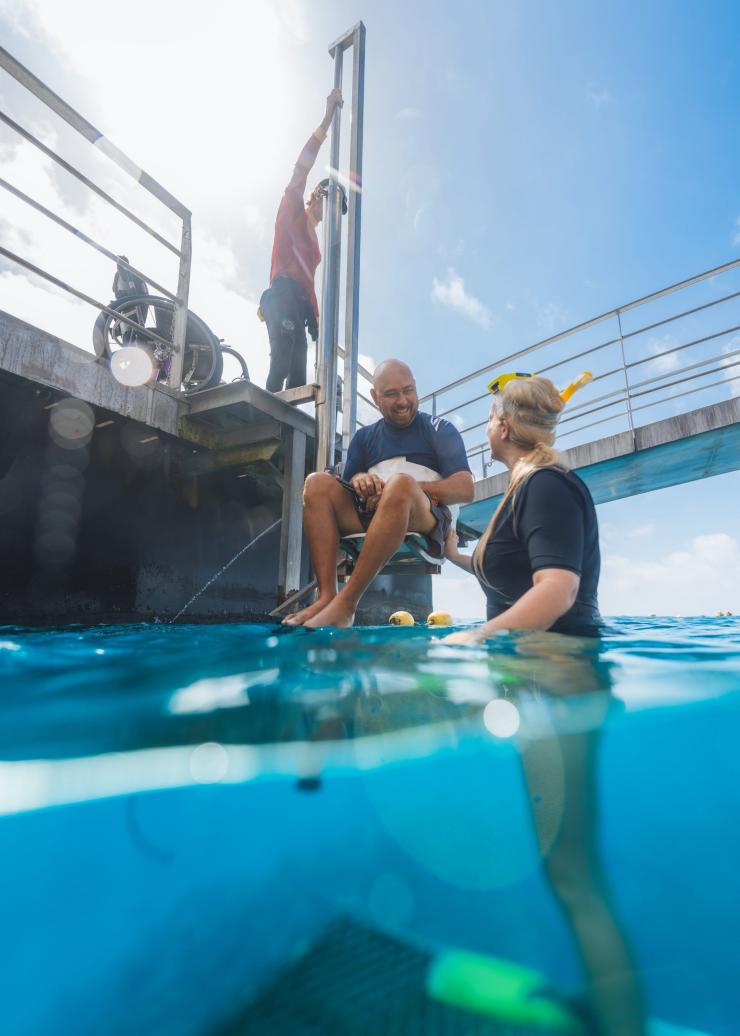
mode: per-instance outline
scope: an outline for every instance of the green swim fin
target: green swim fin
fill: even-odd
[[[429,967],[426,984],[428,996],[441,1002],[501,1020],[525,1025],[546,1027],[550,1031],[582,1036],[584,1029],[578,1017],[548,991],[547,979],[535,971],[507,961],[462,950],[448,950],[439,955]]]

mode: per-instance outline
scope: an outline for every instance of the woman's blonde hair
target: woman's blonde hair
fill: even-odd
[[[557,422],[564,403],[557,389],[549,379],[538,377],[511,380],[493,397],[492,414],[501,422],[506,420],[509,426],[509,441],[528,452],[515,463],[506,491],[485,532],[477,544],[472,557],[473,571],[484,584],[493,588],[483,573],[483,566],[485,551],[498,519],[509,499],[514,504],[517,492],[535,470],[545,467],[557,467],[568,470],[561,456],[553,447]]]

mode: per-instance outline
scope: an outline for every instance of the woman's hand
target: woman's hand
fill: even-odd
[[[450,634],[443,638],[439,643],[450,644],[476,645],[482,643],[485,638],[480,634],[479,630],[467,630]]]
[[[458,547],[458,538],[456,529],[453,525],[450,529],[445,540],[444,552],[447,559],[454,561],[457,557],[459,552]]]
[[[444,551],[444,556],[450,561],[458,567],[468,572],[472,572],[472,560],[470,556],[460,553],[458,546],[458,538],[456,529],[453,524],[445,540]]]

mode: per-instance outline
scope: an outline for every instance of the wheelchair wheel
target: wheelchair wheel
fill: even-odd
[[[185,350],[181,388],[185,393],[193,393],[219,384],[223,369],[223,360],[219,341],[201,319],[189,310],[187,320]],[[138,345],[153,353],[164,350],[156,340],[145,333],[132,328],[123,321],[108,313],[100,313],[93,328],[93,342],[96,356],[111,359],[116,351],[126,346]],[[135,321],[167,341],[171,340],[174,315],[174,304],[166,298],[143,294],[117,300],[111,304],[111,308]],[[169,355],[161,355],[157,379],[165,382],[169,369]]]

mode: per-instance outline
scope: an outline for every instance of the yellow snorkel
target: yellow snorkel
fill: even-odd
[[[585,371],[582,374],[572,381],[560,392],[560,396],[564,404],[568,402],[575,392],[576,392],[590,382],[593,376],[591,372]]]
[[[494,395],[498,394],[505,386],[509,381],[520,379],[526,379],[538,376],[535,375],[516,372],[512,372],[498,376],[488,383],[488,391]],[[564,404],[569,401],[573,394],[590,382],[593,376],[591,372],[585,371],[582,374],[572,381],[560,392],[560,396]]]

